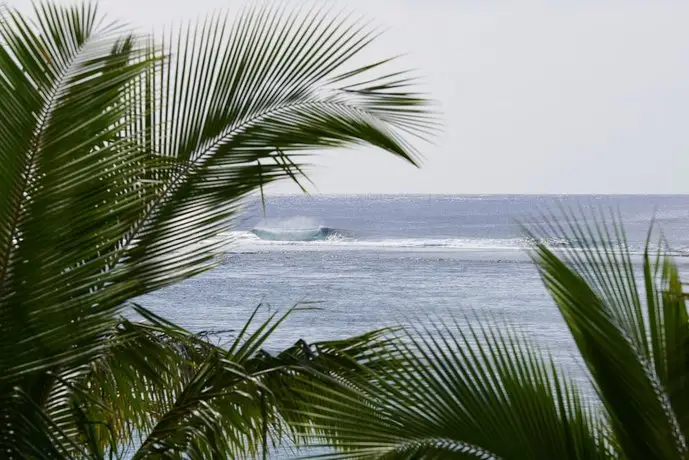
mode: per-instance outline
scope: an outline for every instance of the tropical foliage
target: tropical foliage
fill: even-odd
[[[366,363],[368,348],[377,346],[376,333],[348,341],[313,345],[299,344],[274,357],[259,351],[276,322],[275,318],[237,335],[222,349],[130,303],[137,297],[212,268],[220,241],[213,238],[233,220],[244,197],[281,178],[302,181],[306,154],[318,150],[362,144],[373,145],[414,164],[418,158],[407,138],[431,135],[436,119],[424,96],[413,91],[413,76],[389,67],[388,60],[368,62],[360,56],[377,34],[346,15],[275,8],[247,8],[235,17],[218,15],[157,37],[132,35],[124,24],[106,19],[92,3],[64,6],[38,2],[31,18],[5,7],[0,18],[0,374],[0,448],[5,458],[100,458],[108,456],[211,458],[256,456],[288,430],[295,438],[309,430],[313,386],[327,377],[331,387],[359,370],[348,363],[358,355]]]
[[[661,240],[654,251],[648,243],[642,255],[633,256],[618,218],[611,225],[586,224],[586,215],[568,212],[559,221],[571,222],[563,227],[554,219],[544,219],[527,232],[532,242],[531,257],[574,339],[593,389],[582,388],[515,325],[471,319],[476,326],[461,326],[456,322],[426,322],[395,334],[378,357],[396,362],[365,382],[361,392],[368,395],[367,406],[377,408],[374,413],[353,403],[329,404],[329,409],[339,420],[338,440],[347,448],[326,458],[445,459],[454,458],[569,459],[683,459],[687,458],[689,357],[689,324],[680,274]],[[583,241],[588,250],[552,250],[544,241]]]
[[[282,177],[300,182],[309,151],[366,143],[414,163],[417,156],[406,138],[431,136],[435,119],[424,96],[412,91],[409,74],[387,71],[388,61],[350,65],[375,36],[357,22],[319,12],[248,8],[235,18],[214,17],[157,38],[132,36],[122,24],[106,21],[90,3],[67,8],[37,3],[32,21],[12,9],[2,10],[0,64],[0,450],[5,458],[258,458],[283,441],[329,449],[321,458],[431,459],[465,458],[587,458],[687,459],[689,335],[685,297],[679,271],[661,245],[633,261],[620,224],[541,224],[529,227],[531,257],[573,337],[594,389],[590,395],[515,326],[498,322],[466,327],[451,320],[420,323],[405,329],[381,330],[346,340],[309,344],[301,341],[279,353],[266,353],[263,346],[286,316],[251,317],[243,330],[218,335],[191,333],[134,303],[137,297],[213,267],[218,234],[235,218],[243,198]],[[578,241],[588,250],[553,250],[546,242],[567,239]],[[586,222],[580,216],[567,214],[562,222]]]

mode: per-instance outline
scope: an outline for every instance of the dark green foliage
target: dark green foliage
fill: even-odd
[[[215,16],[156,38],[130,34],[124,25],[106,20],[89,2],[67,7],[38,2],[30,19],[7,7],[1,10],[0,22],[0,382],[0,456],[12,458],[97,458],[122,456],[127,446],[138,445],[137,457],[256,457],[266,442],[277,443],[285,434],[297,438],[311,422],[309,400],[299,394],[353,364],[346,347],[377,341],[376,336],[327,345],[326,352],[308,345],[314,356],[304,357],[302,344],[271,358],[259,351],[276,324],[273,319],[235,337],[229,350],[217,347],[130,304],[134,298],[212,268],[218,243],[211,239],[231,223],[244,197],[279,179],[301,180],[307,153],[327,148],[371,144],[414,164],[417,155],[403,135],[427,136],[433,129],[435,117],[423,96],[412,91],[413,79],[405,73],[386,71],[387,61],[350,65],[375,36],[363,25],[342,15],[264,7],[248,8],[235,17]],[[128,319],[134,310],[145,317],[141,323]]]

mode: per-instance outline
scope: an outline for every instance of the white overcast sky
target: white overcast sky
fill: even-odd
[[[319,156],[312,177],[321,193],[689,193],[689,1],[653,0],[553,0],[549,1],[451,0],[342,0],[340,4],[369,17],[389,29],[371,51],[377,57],[406,53],[404,64],[418,69],[427,79],[426,89],[440,102],[445,128],[435,145],[421,145],[425,160],[420,171],[383,153],[362,149]],[[99,3],[107,13],[148,29],[243,3],[223,0],[105,0]],[[9,0],[10,4],[26,9],[30,0]],[[296,191],[293,187],[281,185],[274,192]]]

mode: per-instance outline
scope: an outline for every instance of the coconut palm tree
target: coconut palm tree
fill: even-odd
[[[218,233],[236,217],[242,198],[283,177],[300,182],[311,150],[370,143],[414,164],[417,158],[406,137],[432,135],[435,119],[424,96],[409,89],[413,82],[406,73],[386,72],[387,60],[356,66],[351,64],[375,36],[355,21],[321,12],[249,8],[233,20],[220,16],[155,38],[132,35],[119,23],[105,21],[92,4],[65,7],[37,3],[32,20],[11,9],[2,10],[0,63],[0,450],[5,458],[258,458],[286,437],[293,443],[331,448],[321,458],[441,459],[452,458],[687,458],[689,334],[685,299],[678,269],[666,252],[646,250],[639,265],[634,263],[620,225],[571,226],[543,225],[531,229],[531,255],[580,352],[595,393],[590,396],[514,326],[491,322],[464,330],[450,320],[416,328],[377,331],[347,340],[309,344],[304,341],[273,355],[261,349],[284,316],[259,322],[253,317],[218,346],[207,334],[189,332],[134,303],[138,296],[213,268]],[[556,252],[543,242],[565,237],[581,242],[590,250]],[[582,221],[569,214],[565,222]]]
[[[195,458],[256,457],[287,433],[296,441],[317,433],[333,436],[326,423],[322,429],[314,425],[319,383],[330,388],[355,388],[342,382],[368,379],[359,364],[385,368],[372,351],[387,343],[377,332],[344,342],[297,345],[273,357],[259,350],[280,319],[274,318],[243,331],[221,348],[168,322],[132,302],[137,297],[212,268],[221,242],[213,238],[235,218],[243,198],[284,177],[301,183],[308,154],[325,149],[364,144],[375,146],[415,165],[419,157],[408,139],[432,135],[436,116],[410,74],[389,67],[389,59],[368,62],[361,54],[378,34],[356,19],[323,11],[247,8],[234,17],[218,15],[155,37],[134,35],[120,22],[107,20],[90,2],[67,7],[38,2],[31,17],[5,6],[0,15],[0,450],[5,458],[72,458],[76,457]]]
[[[383,369],[364,382],[359,392],[368,395],[366,405],[350,400],[337,404],[336,397],[320,417],[338,417],[337,441],[342,449],[320,458],[443,459],[495,458],[512,459],[686,459],[689,430],[689,324],[680,273],[661,240],[656,251],[647,244],[643,256],[632,255],[618,217],[609,224],[586,224],[585,214],[566,211],[563,225],[552,219],[543,219],[526,232],[532,244],[530,255],[576,344],[593,389],[583,388],[516,325],[468,318],[477,326],[462,326],[451,320],[425,322],[394,334],[386,346],[377,351],[379,360],[396,360],[400,365]],[[587,250],[552,250],[547,241],[582,241]]]

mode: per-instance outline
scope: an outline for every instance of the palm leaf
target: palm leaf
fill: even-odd
[[[457,329],[437,324],[431,328],[413,332],[404,332],[388,346],[387,359],[396,364],[373,373],[368,382],[358,379],[358,395],[345,398],[333,391],[315,418],[317,423],[333,426],[331,430],[320,430],[326,445],[335,445],[341,452],[318,455],[311,458],[379,458],[384,459],[440,458],[607,458],[610,453],[603,440],[603,425],[591,406],[583,400],[577,389],[547,360],[540,355],[533,344],[520,338],[508,327],[469,329],[468,336]]]
[[[551,218],[533,234],[533,259],[537,263],[545,284],[560,310],[588,367],[599,395],[608,413],[617,444],[627,458],[684,458],[686,447],[685,432],[687,407],[682,394],[686,378],[687,315],[678,272],[671,260],[660,252],[654,263],[651,259],[647,243],[642,264],[646,303],[646,310],[636,280],[639,271],[635,269],[622,227],[614,221],[612,225],[601,224],[589,225],[576,223],[585,221],[585,216],[568,213],[568,228],[557,225]],[[556,256],[542,241],[551,238],[574,238],[585,243],[587,251],[568,251]]]
[[[135,214],[146,188],[136,195],[124,196],[133,186],[129,179],[147,158],[137,145],[117,138],[126,121],[120,93],[149,65],[139,47],[123,45],[121,28],[96,21],[96,9],[87,5],[69,8],[37,4],[35,25],[13,10],[3,10],[0,32],[4,44],[0,53],[0,126],[1,200],[0,229],[0,319],[3,329],[0,358],[0,385],[5,401],[20,393],[27,406],[24,412],[14,404],[13,414],[34,421],[25,426],[41,427],[40,420],[50,416],[34,408],[52,408],[51,394],[59,382],[59,368],[81,365],[100,351],[101,345],[92,341],[111,326],[110,318],[121,302],[118,297],[128,282],[105,277],[103,271],[108,259],[99,249],[120,237],[129,215]],[[68,452],[69,436],[60,432],[61,420],[53,420],[43,428],[56,429],[49,437],[68,446],[57,450]],[[13,445],[22,444],[15,436],[32,436],[12,429],[12,421],[1,429]],[[119,177],[111,172],[117,167]]]
[[[381,72],[386,60],[359,67],[347,65],[374,39],[365,24],[325,13],[249,7],[231,25],[226,17],[214,18],[163,37],[162,48],[126,33],[120,24],[106,22],[91,3],[68,7],[36,3],[32,22],[13,9],[3,10],[0,25],[0,317],[0,387],[5,419],[0,436],[19,457],[30,447],[23,439],[43,439],[31,446],[31,456],[81,455],[86,449],[93,458],[119,452],[120,442],[128,443],[141,431],[154,435],[144,448],[153,450],[162,438],[175,450],[204,455],[246,442],[250,452],[256,453],[255,426],[240,423],[234,432],[213,424],[212,410],[202,411],[184,433],[185,402],[178,418],[169,404],[189,396],[197,408],[206,403],[197,394],[207,381],[229,391],[226,410],[240,403],[255,411],[257,398],[267,394],[241,364],[254,358],[270,327],[226,355],[149,316],[147,320],[161,329],[147,330],[117,317],[128,300],[212,267],[214,243],[196,246],[226,227],[244,197],[281,177],[301,180],[304,153],[324,148],[372,144],[414,163],[418,155],[405,138],[410,133],[426,138],[434,129],[435,118],[424,96],[409,89],[413,81],[406,74]],[[145,412],[164,403],[169,417],[160,420]],[[148,360],[135,357],[143,349],[152,352]],[[167,365],[180,371],[155,375]],[[204,446],[214,433],[223,435]],[[160,437],[162,422],[171,422]],[[190,432],[200,441],[187,441]]]
[[[226,228],[228,219],[234,217],[241,199],[280,178],[300,179],[305,151],[364,144],[374,145],[410,161],[415,161],[415,151],[401,135],[410,131],[420,136],[433,130],[435,118],[423,96],[408,89],[414,81],[405,74],[379,72],[383,62],[361,67],[346,67],[375,37],[364,25],[343,16],[333,16],[323,12],[287,11],[261,7],[247,9],[231,23],[224,17],[208,19],[197,26],[190,26],[164,38],[165,53],[171,57],[158,67],[140,112],[156,114],[148,149],[180,162],[180,166],[161,179],[166,184],[128,235],[121,256],[126,259],[130,275],[140,280],[148,291],[195,272],[208,261],[191,248],[190,243],[215,235]]]
[[[182,386],[168,385],[162,389],[177,388],[175,392],[157,400],[161,403],[155,413],[162,413],[150,430],[134,458],[156,455],[190,456],[194,458],[214,458],[225,457],[254,458],[281,444],[288,437],[293,445],[308,437],[305,433],[318,428],[311,413],[317,413],[320,399],[311,397],[314,392],[331,391],[336,388],[347,394],[347,386],[367,373],[362,370],[362,364],[370,361],[364,357],[382,346],[382,330],[341,341],[310,344],[301,341],[277,354],[271,355],[261,349],[276,329],[294,309],[279,317],[273,314],[255,327],[253,315],[226,350],[213,346],[141,308],[140,312],[150,321],[152,330],[164,331],[162,336],[176,344],[174,348],[186,350],[180,356],[191,372],[179,381]]]

